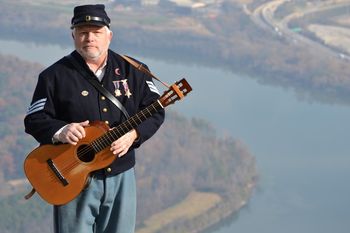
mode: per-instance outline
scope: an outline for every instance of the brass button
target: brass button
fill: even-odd
[[[105,96],[101,96],[101,100],[105,100],[106,99]]]
[[[112,170],[109,166],[106,170],[106,171],[110,173]]]
[[[103,112],[107,112],[109,110],[107,108],[103,108],[102,110]]]
[[[109,121],[105,121],[106,124],[109,124]]]

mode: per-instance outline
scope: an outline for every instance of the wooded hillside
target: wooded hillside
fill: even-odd
[[[34,147],[34,141],[24,134],[23,118],[30,103],[37,75],[41,68],[40,64],[31,63],[22,61],[15,57],[9,56],[4,56],[0,54],[0,107],[1,111],[0,116],[0,149],[1,153],[0,166],[0,178],[7,180],[23,177],[22,165],[23,157],[28,153],[28,149]]]

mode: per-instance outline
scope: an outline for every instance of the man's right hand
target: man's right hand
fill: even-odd
[[[78,123],[72,123],[65,126],[59,134],[57,139],[61,142],[64,143],[68,143],[72,145],[76,145],[78,141],[85,137],[86,135],[84,127],[85,127],[89,126],[89,122],[87,119],[86,121]]]

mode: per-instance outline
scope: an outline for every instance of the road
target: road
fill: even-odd
[[[305,36],[290,29],[288,25],[291,21],[305,16],[308,14],[318,13],[318,12],[331,10],[337,8],[350,6],[350,0],[339,0],[337,1],[333,0],[314,2],[308,4],[304,9],[293,12],[281,18],[276,18],[275,13],[282,5],[287,3],[292,0],[274,0],[265,3],[255,8],[254,10],[250,11],[246,8],[244,8],[246,13],[249,14],[252,20],[255,24],[261,28],[279,36],[280,37],[291,43],[301,43],[309,47],[317,50],[324,53],[326,55],[339,58],[339,54],[345,54],[346,52],[341,52],[309,38]]]

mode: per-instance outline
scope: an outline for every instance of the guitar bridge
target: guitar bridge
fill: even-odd
[[[47,162],[49,166],[55,175],[60,181],[63,185],[63,186],[67,186],[69,184],[68,182],[57,168],[51,159],[48,159]]]

